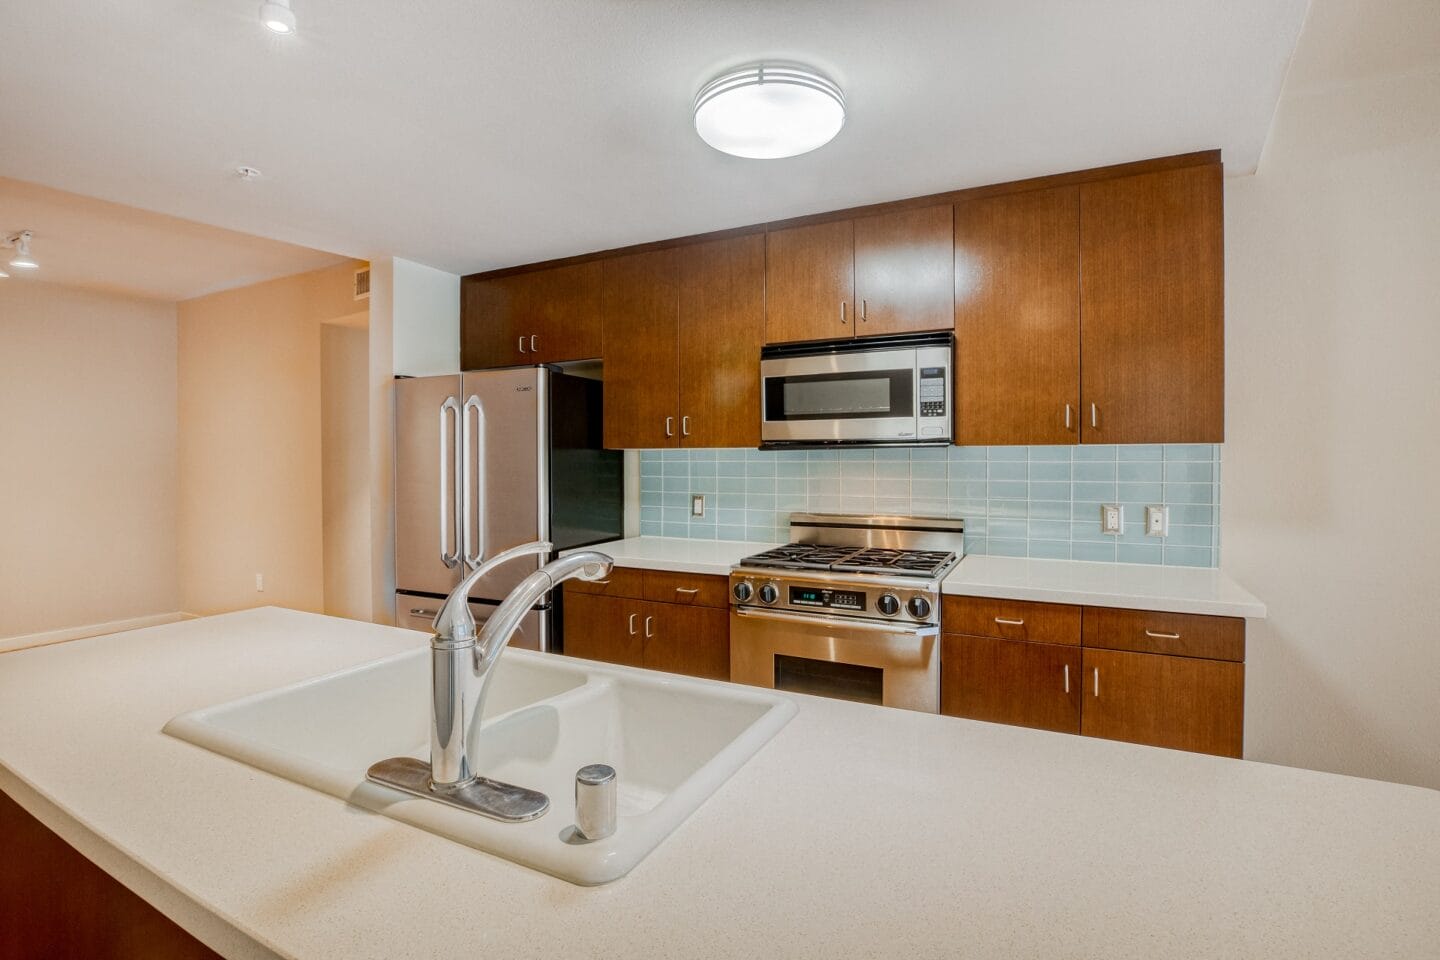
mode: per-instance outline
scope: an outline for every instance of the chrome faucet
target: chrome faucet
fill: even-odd
[[[503,820],[517,821],[536,818],[548,810],[548,799],[541,793],[477,776],[469,761],[475,753],[483,708],[495,663],[525,616],[541,597],[569,578],[599,579],[611,573],[612,558],[590,550],[555,559],[529,575],[502,601],[478,633],[467,595],[476,581],[503,564],[529,554],[548,554],[553,546],[550,542],[538,541],[508,549],[479,564],[446,598],[433,622],[432,650],[432,710],[430,764],[407,758],[392,758],[373,765],[367,773],[368,780]]]

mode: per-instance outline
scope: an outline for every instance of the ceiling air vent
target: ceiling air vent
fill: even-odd
[[[367,266],[367,268],[356,270],[354,276],[354,300],[368,300],[370,293],[370,270]]]

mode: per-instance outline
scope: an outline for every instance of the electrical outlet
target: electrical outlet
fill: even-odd
[[[1100,508],[1101,518],[1101,530],[1103,534],[1119,536],[1123,530],[1123,506],[1111,504],[1102,504]]]
[[[703,494],[694,494],[692,497],[692,508],[691,513],[693,517],[703,517],[705,514],[705,498]]]
[[[1145,508],[1146,536],[1163,537],[1168,536],[1168,507],[1161,505],[1149,505]]]
[[[255,590],[258,592],[264,592],[264,581],[262,573],[257,572],[255,575]]]

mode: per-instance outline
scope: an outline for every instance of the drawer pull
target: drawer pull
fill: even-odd
[[[629,635],[636,635],[636,626],[635,624],[638,614],[634,613],[630,613],[628,620],[628,627]]]
[[[589,581],[589,582],[599,586],[609,585],[611,581],[608,578],[603,580],[599,580]]]
[[[999,617],[995,617],[994,622],[1001,625],[1010,626],[1020,626],[1024,624],[1024,619],[1010,619]]]
[[[436,616],[439,611],[435,610],[422,608],[411,608],[409,612],[410,616],[432,618]]]
[[[1180,633],[1173,633],[1157,632],[1147,629],[1144,631],[1146,636],[1155,639],[1176,640],[1180,639]]]
[[[690,596],[695,596],[700,592],[699,588],[681,588],[677,587],[674,591],[678,594],[682,594]]]

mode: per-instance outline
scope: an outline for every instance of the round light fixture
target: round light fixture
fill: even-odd
[[[38,264],[31,258],[29,246],[32,235],[31,231],[25,230],[8,238],[7,243],[15,248],[16,254],[9,262],[9,266],[16,268],[29,270],[38,269]]]
[[[268,0],[260,6],[260,20],[268,29],[277,34],[284,35],[293,34],[296,30],[296,18],[288,0]]]
[[[723,152],[744,158],[769,159],[805,154],[831,141],[839,132],[845,123],[845,102],[840,87],[816,71],[803,65],[783,63],[757,63],[724,73],[704,86],[694,100],[694,122],[698,134],[706,143]]]

